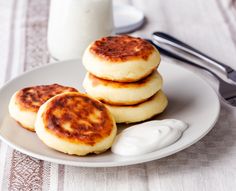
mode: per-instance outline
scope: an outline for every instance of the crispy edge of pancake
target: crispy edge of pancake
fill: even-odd
[[[149,98],[143,99],[138,100],[140,101],[126,101],[125,103],[123,102],[112,102],[112,101],[101,98],[98,98],[98,100],[105,104],[111,105],[114,106],[126,106],[137,105],[142,103],[148,100],[149,100]]]
[[[156,70],[157,70],[158,66],[156,66],[154,67],[147,72],[141,76],[137,78],[134,78],[124,77],[121,79],[112,80],[109,78],[102,76],[98,76],[98,78],[100,78],[104,80],[116,82],[121,83],[134,83],[143,79],[147,77]]]
[[[124,82],[120,82],[108,80],[97,77],[94,75],[90,73],[87,74],[89,79],[94,87],[100,85],[100,84],[104,86],[110,86],[116,88],[138,88],[144,86],[151,81],[154,77],[154,75],[156,75],[160,76],[159,71],[158,73],[155,69],[153,72],[146,77],[141,79],[141,80],[133,82],[127,82],[129,83]]]
[[[36,132],[34,131],[36,130],[30,127],[28,127],[24,125],[20,122],[16,120],[17,123],[23,128],[32,132]]]
[[[12,118],[23,128],[24,128],[33,132],[35,131],[34,128],[34,123],[37,113],[32,111],[22,110],[16,102],[16,96],[17,92],[15,92],[12,96],[9,102],[8,107],[8,111],[11,117]]]

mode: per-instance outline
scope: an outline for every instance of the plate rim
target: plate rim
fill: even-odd
[[[111,167],[126,166],[144,163],[147,162],[160,159],[174,154],[179,152],[187,148],[196,143],[201,139],[207,135],[213,128],[217,121],[219,117],[221,108],[220,100],[215,90],[214,89],[207,81],[200,77],[200,75],[180,65],[173,63],[169,63],[177,66],[180,67],[184,70],[193,74],[210,88],[217,98],[216,115],[214,121],[211,122],[211,124],[203,134],[194,140],[185,145],[180,148],[176,149],[158,156],[151,156],[141,159],[138,160],[120,161],[117,163],[116,161],[108,162],[97,162],[93,163],[89,162],[84,162],[59,159],[54,158],[50,157],[30,151],[27,150],[20,146],[16,145],[2,136],[1,131],[0,132],[0,140],[4,142],[11,147],[21,152],[22,153],[38,159],[46,161],[65,165],[83,167]],[[4,91],[4,89],[8,87],[12,82],[30,73],[44,68],[51,67],[54,65],[69,63],[74,62],[79,62],[79,60],[65,60],[67,61],[62,61],[54,63],[49,63],[45,65],[32,69],[21,74],[8,81],[0,88],[0,92]],[[2,122],[1,120],[0,127],[1,129]]]

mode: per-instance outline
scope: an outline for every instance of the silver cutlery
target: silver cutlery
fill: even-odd
[[[226,74],[227,78],[231,79],[232,81],[236,82],[236,71],[230,67],[214,59],[198,50],[183,42],[168,34],[161,32],[154,32],[152,36],[153,39],[159,44],[165,44],[170,46],[187,53],[198,58],[199,59],[203,60],[217,68]]]
[[[215,77],[219,82],[219,88],[218,88],[220,96],[229,104],[235,107],[236,107],[236,86],[235,84],[231,84],[225,81],[221,78],[215,73],[209,69],[193,62],[183,57],[179,52],[177,53],[173,50],[168,49],[168,50],[164,48],[160,45],[155,42],[157,41],[153,41],[146,39],[150,42],[163,54],[169,57],[174,58],[178,60],[186,63],[196,67],[202,69],[206,71]]]

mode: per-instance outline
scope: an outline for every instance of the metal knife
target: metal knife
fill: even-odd
[[[161,32],[154,32],[152,36],[153,40],[159,45],[163,45],[164,44],[171,46],[171,47],[179,49],[199,59],[203,60],[216,67],[226,74],[227,78],[231,79],[232,81],[236,82],[236,71],[232,68],[214,59],[198,50],[177,39],[176,38],[171,36],[168,34]]]

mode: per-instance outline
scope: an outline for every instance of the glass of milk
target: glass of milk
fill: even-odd
[[[101,37],[109,35],[112,33],[113,27],[112,0],[51,0],[49,20],[48,29],[48,45],[49,51],[52,57],[57,60],[77,59],[81,58],[84,51],[87,46],[93,41]]]

